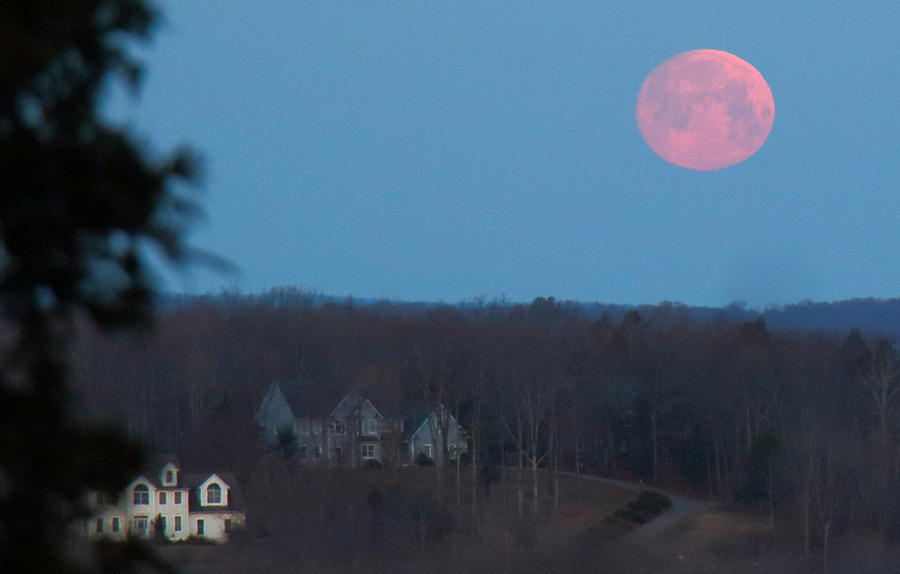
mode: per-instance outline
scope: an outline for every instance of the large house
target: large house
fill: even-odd
[[[345,394],[331,410],[315,396],[302,394],[302,390],[288,381],[283,385],[276,381],[272,383],[257,412],[256,419],[264,444],[270,447],[281,447],[296,453],[300,463],[321,463],[356,466],[370,460],[391,464],[413,464],[421,456],[444,465],[444,452],[449,460],[454,460],[467,451],[467,437],[461,425],[443,405],[430,408],[420,407],[407,410],[406,415],[384,416],[371,400],[355,392]],[[445,451],[444,436],[448,437]]]
[[[91,493],[89,503],[93,514],[85,523],[86,532],[90,538],[107,537],[121,540],[130,535],[145,537],[160,535],[172,541],[184,540],[192,536],[225,543],[233,529],[243,527],[247,518],[242,507],[236,479],[232,473],[222,472],[196,473],[188,474],[183,472],[176,458],[171,455],[162,455],[155,458],[147,470],[130,482],[117,499],[112,500],[101,493]]]

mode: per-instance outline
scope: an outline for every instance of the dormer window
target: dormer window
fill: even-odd
[[[160,476],[162,485],[168,487],[176,486],[178,481],[178,467],[173,463],[168,463],[161,470]]]
[[[212,483],[207,487],[206,492],[207,504],[222,504],[222,490],[220,486],[216,483]]]
[[[147,505],[150,503],[149,490],[148,486],[144,484],[139,484],[134,487],[133,492],[133,504],[138,505]]]

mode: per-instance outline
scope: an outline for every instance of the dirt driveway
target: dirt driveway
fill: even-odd
[[[670,498],[672,505],[671,509],[657,518],[637,528],[631,535],[634,540],[643,540],[651,537],[689,519],[706,510],[713,508],[714,503],[680,496],[659,488],[651,487],[638,482],[619,480],[584,474],[580,474],[581,479],[604,484],[632,491],[651,490],[661,493]],[[561,473],[574,477],[575,473]]]

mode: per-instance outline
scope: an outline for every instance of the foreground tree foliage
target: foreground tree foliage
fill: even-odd
[[[77,423],[72,417],[68,376],[74,324],[85,318],[103,330],[148,322],[153,295],[145,266],[146,249],[154,246],[174,260],[186,254],[179,238],[193,211],[192,203],[176,191],[175,183],[193,179],[193,161],[183,152],[163,158],[150,155],[133,135],[109,124],[98,113],[99,98],[113,79],[136,88],[141,66],[129,53],[134,40],[148,39],[159,18],[144,0],[11,0],[0,3],[0,293],[4,330],[0,384],[0,563],[10,572],[69,572],[90,569],[90,561],[69,555],[73,521],[82,514],[81,500],[87,488],[116,493],[141,465],[140,449],[111,430]],[[138,546],[100,545],[96,568],[105,571],[122,571],[136,560],[155,561]]]

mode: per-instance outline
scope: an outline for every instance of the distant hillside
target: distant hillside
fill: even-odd
[[[847,331],[855,327],[867,332],[878,332],[885,335],[895,336],[900,335],[900,298],[886,299],[862,298],[827,303],[806,301],[799,303],[765,311],[763,315],[769,327],[811,330]]]
[[[599,319],[606,315],[616,320],[629,311],[636,310],[644,316],[658,320],[669,320],[681,317],[701,321],[715,321],[738,322],[751,321],[762,316],[770,328],[781,330],[821,331],[842,333],[857,327],[866,333],[877,333],[894,338],[900,336],[900,298],[884,299],[862,298],[831,302],[818,302],[808,301],[771,308],[761,311],[736,303],[723,307],[690,306],[675,302],[664,302],[652,305],[631,305],[593,302],[559,301],[551,297],[539,297],[530,302],[513,302],[503,299],[488,300],[478,299],[454,303],[438,302],[415,302],[381,299],[332,296],[291,287],[278,287],[259,294],[245,294],[231,291],[205,295],[169,294],[162,297],[161,306],[165,309],[176,309],[201,303],[226,304],[231,302],[268,304],[277,307],[307,307],[312,308],[328,305],[350,304],[368,307],[383,306],[395,314],[416,314],[438,307],[451,307],[470,312],[493,309],[506,309],[546,302],[557,303],[586,317]]]

